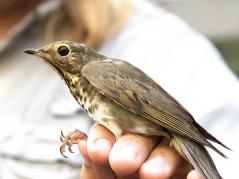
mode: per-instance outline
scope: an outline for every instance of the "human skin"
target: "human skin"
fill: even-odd
[[[81,178],[88,179],[111,179],[116,178],[116,174],[121,179],[129,178],[132,179],[136,178],[145,179],[151,178],[152,179],[164,179],[168,178],[175,179],[199,179],[201,178],[197,173],[176,151],[160,139],[149,137],[151,138],[132,134],[128,134],[121,137],[116,142],[113,134],[101,125],[95,124],[90,131],[87,141],[83,140],[79,141],[78,147],[84,159],[84,163],[81,170]]]
[[[7,35],[10,30],[29,12],[42,0],[0,0],[0,28],[0,41],[4,39]]]

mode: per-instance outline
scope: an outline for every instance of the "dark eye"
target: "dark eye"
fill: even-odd
[[[70,50],[65,46],[60,46],[58,49],[58,53],[60,56],[64,56],[68,55]]]

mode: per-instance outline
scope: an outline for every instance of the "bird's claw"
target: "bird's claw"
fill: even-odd
[[[70,146],[69,144],[68,149],[70,153],[74,153],[74,152],[71,148],[71,144]]]
[[[87,134],[77,129],[76,129],[65,136],[62,130],[61,131],[60,139],[63,144],[62,144],[60,148],[60,152],[63,157],[68,158],[64,153],[65,153],[65,147],[68,146],[68,149],[70,153],[74,153],[72,149],[71,148],[73,144],[77,144],[79,141],[80,140],[86,140],[88,136],[87,135]]]
[[[69,158],[65,155],[64,154],[65,150],[65,146],[67,145],[63,144],[62,144],[60,148],[60,151],[61,155],[65,158]]]
[[[62,130],[61,131],[60,139],[63,144],[65,137]]]

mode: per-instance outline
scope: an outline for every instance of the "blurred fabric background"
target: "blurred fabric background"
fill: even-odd
[[[237,0],[183,0],[150,0],[154,3],[176,14],[182,18],[193,27],[197,30],[205,35],[213,41],[224,57],[226,61],[232,70],[239,76],[239,8],[239,1]]]

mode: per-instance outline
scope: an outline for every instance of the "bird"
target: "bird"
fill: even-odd
[[[225,158],[227,157],[211,143],[209,141],[217,143],[229,150],[231,150],[197,123],[193,117],[182,105],[151,78],[141,70],[129,63],[121,59],[111,58],[97,52],[92,48],[79,42],[76,42],[63,40],[51,43],[38,49],[27,49],[23,52],[39,57],[58,73],[58,74],[65,82],[74,98],[78,103],[88,114],[94,121],[102,125],[114,134],[116,140],[123,135],[128,133],[146,136],[157,136],[164,137],[168,142],[170,146],[175,148],[177,152],[197,170],[203,179],[222,179],[213,161],[206,148],[209,147]],[[65,136],[61,130],[61,140],[63,143],[60,149],[61,154],[66,157],[64,154],[66,146],[72,153],[71,146],[76,143],[80,139],[86,139],[87,135],[83,132],[77,129]]]

